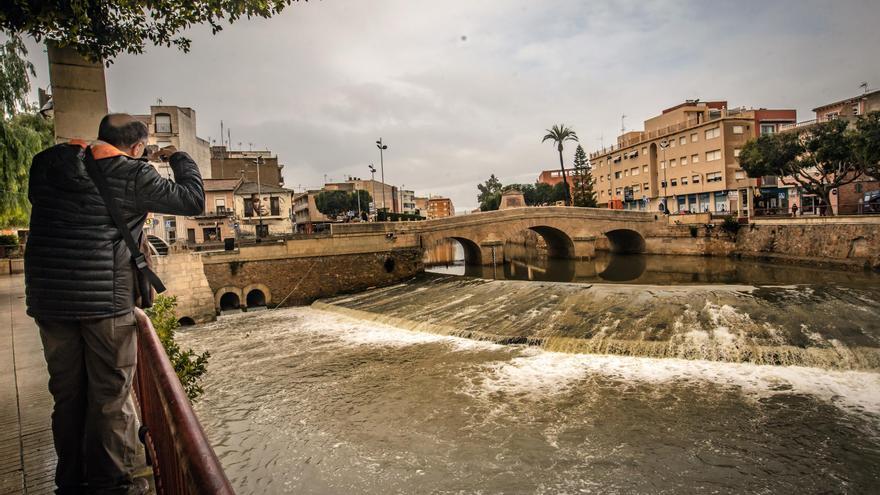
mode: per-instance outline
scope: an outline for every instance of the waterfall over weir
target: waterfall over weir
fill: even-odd
[[[497,343],[537,345],[551,351],[667,358],[676,358],[777,365],[795,365],[831,369],[880,370],[880,287],[853,288],[827,284],[820,286],[802,285],[757,287],[728,285],[676,286],[580,284],[493,280],[426,274],[402,284],[316,302],[314,307],[408,329],[489,341]]]

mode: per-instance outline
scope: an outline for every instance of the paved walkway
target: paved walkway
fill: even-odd
[[[0,495],[15,494],[48,494],[54,491],[53,479],[56,461],[52,440],[50,421],[52,398],[47,389],[48,375],[38,330],[33,320],[25,314],[23,275],[6,275],[0,277]]]

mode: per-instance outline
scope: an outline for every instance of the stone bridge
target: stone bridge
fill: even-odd
[[[593,257],[597,248],[607,248],[615,253],[669,252],[660,244],[682,236],[682,229],[677,226],[669,226],[666,218],[650,212],[568,207],[528,207],[478,213],[410,223],[341,224],[332,226],[333,236],[372,232],[384,232],[388,235],[417,234],[422,248],[429,248],[448,239],[457,240],[464,248],[466,263],[484,265],[504,262],[504,243],[521,236],[522,231],[530,230],[542,237],[547,244],[549,257],[583,259]]]

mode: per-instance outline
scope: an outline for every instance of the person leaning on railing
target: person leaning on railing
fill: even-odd
[[[143,155],[149,134],[145,124],[126,114],[110,114],[101,120],[97,142],[59,144],[43,151],[34,158],[30,174],[29,197],[32,204],[30,232],[25,253],[25,273],[27,310],[39,327],[49,372],[49,389],[53,397],[52,429],[58,461],[55,478],[59,493],[145,493],[148,487],[144,479],[132,480],[137,441],[136,415],[129,398],[136,361],[136,324],[134,314],[138,270],[131,261],[139,255],[130,251],[111,215],[113,209],[136,240],[143,235],[143,224],[148,212],[176,215],[196,215],[204,211],[204,188],[197,164],[185,153],[166,147],[152,157],[169,161],[175,180],[164,179]],[[113,206],[108,210],[105,195]]]

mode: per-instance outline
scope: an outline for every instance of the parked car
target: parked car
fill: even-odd
[[[864,193],[862,209],[863,213],[880,213],[880,189],[875,191],[871,191]]]

